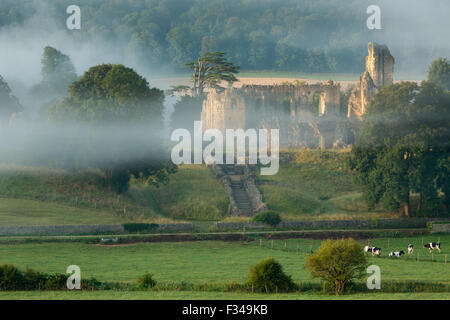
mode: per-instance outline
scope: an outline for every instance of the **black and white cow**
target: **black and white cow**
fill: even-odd
[[[431,242],[429,243],[424,245],[424,247],[429,249],[430,251],[430,253],[435,249],[439,251],[439,253],[441,252],[440,243],[440,242]]]
[[[381,256],[381,248],[375,247],[373,247],[371,253],[372,251],[372,256],[376,255]]]
[[[393,256],[400,258],[401,256],[405,254],[403,250],[395,252],[390,252],[389,255],[390,257]]]
[[[414,250],[414,248],[413,244],[409,244],[407,250],[408,250],[408,254],[412,254]]]
[[[364,252],[367,253],[368,252],[372,252],[373,248],[374,248],[376,247],[366,246],[364,248]]]

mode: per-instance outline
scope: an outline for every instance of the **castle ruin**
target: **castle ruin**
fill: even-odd
[[[323,84],[283,85],[245,85],[240,88],[227,88],[222,93],[212,89],[203,103],[201,115],[202,126],[203,130],[212,129],[219,129],[224,133],[226,129],[253,128],[280,129],[280,145],[292,147],[318,147],[322,148],[341,147],[353,143],[354,137],[358,130],[360,121],[374,93],[379,89],[393,83],[393,71],[394,59],[386,46],[370,42],[368,46],[368,55],[366,59],[366,70],[361,76],[359,82],[352,91],[349,99],[348,106],[341,106],[341,96],[340,85],[330,80]]]

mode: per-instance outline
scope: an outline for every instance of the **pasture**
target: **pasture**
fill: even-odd
[[[174,284],[181,283],[226,285],[230,283],[245,283],[250,266],[267,257],[273,257],[281,263],[286,273],[292,276],[294,282],[319,282],[310,278],[309,274],[303,267],[308,252],[316,250],[320,245],[319,240],[302,239],[274,240],[273,249],[271,240],[264,239],[262,243],[258,240],[247,243],[243,242],[202,241],[186,242],[141,243],[122,245],[103,245],[83,243],[42,243],[0,244],[0,264],[7,263],[13,264],[22,269],[31,268],[45,272],[65,272],[67,266],[74,264],[80,266],[83,278],[94,277],[101,281],[129,283],[135,283],[139,276],[149,271],[159,283]],[[438,282],[450,285],[450,263],[445,264],[445,257],[450,251],[450,235],[427,235],[422,238],[425,243],[440,239],[443,253],[430,255],[427,249],[421,247],[422,237],[402,238],[383,238],[371,239],[370,244],[383,248],[381,257],[369,257],[369,263],[378,265],[381,269],[382,281],[415,281]],[[98,292],[98,297],[109,299],[114,297],[127,299],[144,297],[144,293],[138,292],[121,293],[105,292]],[[400,258],[392,258],[387,256],[389,250],[404,250],[409,243],[416,245],[414,254]],[[179,293],[148,293],[148,298],[192,298],[198,294],[191,296],[185,292]],[[8,298],[9,293],[13,299],[22,297],[22,292],[1,293],[0,298]],[[82,298],[84,293],[71,293],[63,292],[61,297]],[[221,292],[209,293],[204,298],[225,298]],[[254,298],[258,297],[243,293],[239,295],[229,295],[233,298]],[[58,293],[41,293],[45,299],[58,296]],[[23,298],[37,297],[39,293],[23,293]],[[280,298],[297,298],[289,294],[276,296]],[[97,293],[93,291],[88,298],[94,297]],[[361,246],[368,244],[366,240],[360,242]],[[362,295],[354,298],[363,298],[368,296]],[[435,298],[443,298],[441,294]],[[385,298],[391,297],[383,294]],[[312,299],[317,297],[308,296]]]

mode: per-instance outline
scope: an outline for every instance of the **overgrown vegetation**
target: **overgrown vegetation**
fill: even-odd
[[[257,222],[261,222],[267,224],[271,226],[275,226],[279,224],[281,221],[281,216],[277,213],[270,210],[259,213],[255,216],[254,216],[253,220]]]
[[[255,265],[250,268],[249,274],[247,282],[251,286],[258,291],[263,291],[267,293],[280,292],[287,292],[293,290],[295,290],[296,286],[292,280],[291,277],[285,274],[281,265],[272,258],[268,258]]]
[[[346,285],[358,279],[360,279],[366,274],[367,260],[361,247],[351,238],[349,239],[333,240],[329,240],[323,243],[319,249],[313,254],[307,255],[305,266],[311,273],[311,277],[320,277],[324,282],[325,286],[331,288],[337,295],[343,293]]]

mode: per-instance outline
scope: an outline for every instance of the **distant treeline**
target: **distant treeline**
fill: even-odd
[[[116,43],[122,54],[132,54],[141,62],[147,63],[148,67],[169,66],[178,71],[183,70],[182,64],[193,60],[202,52],[219,50],[227,52],[231,61],[245,70],[269,70],[311,72],[335,72],[358,73],[363,71],[368,41],[386,42],[393,29],[370,31],[366,26],[366,8],[372,2],[357,0],[155,0],[125,0],[103,1],[79,0],[75,3],[82,9],[82,26],[80,31],[70,32],[70,36],[84,40],[92,39],[99,36],[112,43]],[[33,2],[20,0],[2,0],[0,4],[0,27],[23,25],[28,18],[39,12],[37,5],[45,6],[46,10],[64,31],[66,27],[66,8],[74,1],[58,0]],[[396,44],[398,48],[395,53],[405,61],[415,55],[411,53],[411,43]],[[433,47],[427,52],[421,51],[421,57],[430,62]],[[410,67],[418,67],[409,60]]]

